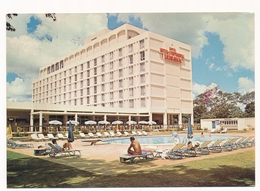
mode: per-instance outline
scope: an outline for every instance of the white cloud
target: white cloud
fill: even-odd
[[[16,79],[10,83],[7,82],[6,84],[7,92],[7,101],[31,101],[31,81],[30,79],[26,79],[24,80],[18,77]]]
[[[246,92],[250,92],[255,90],[255,86],[254,81],[250,79],[247,77],[240,77],[238,80],[238,92],[242,93],[240,94],[245,94]]]
[[[31,95],[31,90],[28,91],[27,87],[31,87],[32,81],[38,77],[38,72],[39,68],[76,49],[84,43],[84,39],[93,34],[107,27],[107,18],[105,13],[101,14],[56,14],[57,20],[55,22],[51,19],[45,17],[45,14],[38,14],[34,16],[42,21],[42,24],[37,27],[36,31],[32,34],[28,34],[26,30],[27,23],[29,22],[32,15],[26,14],[19,14],[9,22],[16,28],[16,32],[7,32],[6,43],[6,71],[9,72],[16,73],[20,78],[9,84],[7,82],[7,100],[18,100],[22,101],[21,95],[24,95],[26,101],[27,99],[27,94]],[[52,39],[52,42],[45,38],[48,34]],[[10,97],[19,97],[14,99]],[[24,94],[20,93],[24,90]]]

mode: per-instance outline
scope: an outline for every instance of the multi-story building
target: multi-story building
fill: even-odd
[[[173,125],[175,117],[181,125],[182,114],[189,115],[193,118],[192,79],[191,46],[170,38],[141,29],[128,24],[125,24],[113,30],[105,29],[85,39],[84,45],[67,55],[50,63],[39,69],[39,78],[33,81],[32,94],[33,104],[41,105],[40,109],[31,112],[31,115],[36,115],[39,111],[46,115],[51,110],[55,111],[58,105],[58,111],[71,111],[78,116],[88,116],[91,110],[91,117],[100,116],[107,118],[113,113],[114,118],[118,118],[134,119],[137,121],[141,119],[152,120],[162,125]]]

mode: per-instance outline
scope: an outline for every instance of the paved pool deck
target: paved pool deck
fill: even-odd
[[[164,160],[157,156],[154,161],[149,161],[143,160],[139,161],[135,164],[124,163],[120,163],[119,158],[120,155],[125,154],[130,143],[128,144],[116,144],[103,142],[101,141],[96,143],[96,145],[91,145],[90,142],[83,142],[82,139],[76,139],[72,144],[74,149],[79,149],[81,152],[81,157],[58,157],[52,158],[48,156],[34,156],[34,150],[40,145],[50,142],[51,141],[37,142],[32,142],[35,148],[20,148],[14,149],[6,148],[8,150],[51,161],[66,165],[72,166],[81,170],[92,172],[98,174],[112,174],[123,173],[131,171],[135,171],[144,170],[148,168],[156,168],[168,165],[177,164],[185,162],[189,162],[195,160],[199,160],[219,156],[228,155],[240,152],[244,152],[247,150],[255,150],[255,147],[252,147],[230,151],[223,151],[220,153],[211,153],[208,155],[202,155],[198,157],[187,157],[183,159],[177,160]],[[225,135],[232,136],[255,136],[254,132],[252,133],[229,133]],[[156,149],[162,151],[166,149],[170,149],[174,146],[171,144],[164,144],[162,145],[156,145],[159,147]],[[58,144],[61,145],[67,140],[58,140]],[[149,145],[142,145],[143,148]],[[151,136],[156,136],[150,133]],[[195,135],[201,135],[199,134],[195,133]],[[85,140],[91,140],[90,138]],[[103,140],[104,138],[100,138]]]

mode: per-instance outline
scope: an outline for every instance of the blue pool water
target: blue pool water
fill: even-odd
[[[174,144],[174,142],[172,136],[149,136],[145,137],[136,137],[134,138],[142,144]],[[194,136],[193,139],[190,140],[193,142],[203,142],[207,140],[210,140],[215,141],[219,139],[222,139],[227,140],[234,137],[234,136],[213,135],[212,135],[211,137],[207,136],[207,137],[202,138],[199,136]],[[105,140],[102,141],[104,142],[121,144],[129,144],[130,142],[129,137],[125,137],[127,138],[116,138]],[[182,142],[186,142],[185,143],[189,140],[185,137],[187,136],[182,135],[184,136],[179,136],[181,144]]]

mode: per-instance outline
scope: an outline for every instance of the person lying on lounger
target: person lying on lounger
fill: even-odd
[[[66,150],[72,150],[73,149],[71,143],[72,142],[67,141],[69,142],[65,142],[63,145],[63,148],[61,149]]]
[[[130,154],[133,155],[137,155],[142,154],[141,147],[140,143],[137,141],[136,141],[134,137],[130,137],[130,139],[131,143],[127,151],[129,155]],[[132,149],[133,147],[133,151]]]
[[[52,139],[52,142],[53,144],[57,149],[58,150],[60,151],[64,149],[63,148],[57,144],[57,140],[56,139]]]

